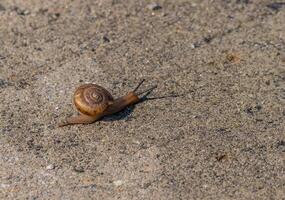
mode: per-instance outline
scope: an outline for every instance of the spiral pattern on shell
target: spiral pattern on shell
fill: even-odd
[[[77,109],[82,113],[87,115],[94,116],[104,112],[110,104],[112,104],[113,100],[114,100],[111,94],[104,88],[98,85],[94,84],[85,84],[77,88],[77,89],[74,94],[74,102]]]

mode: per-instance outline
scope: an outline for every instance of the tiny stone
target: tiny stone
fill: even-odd
[[[12,9],[16,11],[18,15],[23,15],[23,16],[31,14],[30,13],[30,11],[25,9],[21,9],[17,7],[15,7]]]
[[[277,147],[281,147],[281,146],[285,147],[285,141],[282,140],[277,142]]]
[[[2,79],[0,79],[0,88],[4,88],[8,86],[13,85],[11,83],[6,80]]]
[[[162,8],[158,3],[150,3],[152,4],[148,4],[147,7],[148,9],[153,10],[158,10]]]
[[[49,22],[55,21],[60,17],[60,13],[50,13],[49,12],[48,17]]]
[[[25,15],[29,15],[30,13],[30,11],[28,10],[24,10],[23,13]]]
[[[206,36],[208,37],[204,37],[203,39],[205,43],[210,43],[211,42],[213,38],[210,36]]]
[[[267,5],[267,7],[273,10],[278,11],[283,7],[285,7],[285,3],[281,2],[277,2],[275,3],[271,3]]]
[[[83,167],[79,166],[75,166],[73,169],[75,172],[82,173],[85,171]]]
[[[113,182],[115,186],[120,186],[124,183],[123,182],[122,180],[118,180]]]
[[[106,42],[110,42],[110,40],[107,36],[103,36],[103,41]]]
[[[193,49],[195,48],[195,44],[192,43],[191,46],[192,50]]]
[[[46,168],[47,170],[51,170],[55,168],[56,167],[52,164],[48,165]]]

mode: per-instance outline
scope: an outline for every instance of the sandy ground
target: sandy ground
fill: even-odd
[[[125,0],[0,0],[0,131],[0,199],[284,199],[285,195],[285,27],[285,3],[267,0],[158,0],[156,6],[153,1]],[[145,101],[93,124],[70,126],[58,128],[57,124],[67,116],[77,113],[72,104],[72,96],[76,87],[85,82],[94,82],[107,88],[116,97],[127,93],[144,77],[146,81],[143,88],[158,85],[149,97],[159,97],[167,95],[181,95],[176,97]]]

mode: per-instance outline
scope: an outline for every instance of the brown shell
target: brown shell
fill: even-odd
[[[79,87],[78,87],[74,94],[74,101],[76,108],[82,113],[91,116],[95,116],[103,113],[107,108],[113,101],[114,100],[112,96],[107,90],[100,86],[95,84],[85,84]]]

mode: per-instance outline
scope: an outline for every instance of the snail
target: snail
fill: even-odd
[[[140,101],[153,90],[156,86],[150,88],[137,94],[138,87],[139,88],[145,80],[143,79],[136,87],[135,89],[124,96],[114,99],[112,95],[106,89],[101,86],[94,84],[83,84],[77,88],[74,94],[73,100],[76,107],[80,114],[77,116],[72,116],[68,118],[64,121],[59,124],[60,127],[67,125],[76,124],[87,124],[92,123],[102,118],[102,117],[116,113],[131,105],[138,103]],[[143,94],[146,93],[143,97],[139,97],[139,95]]]

